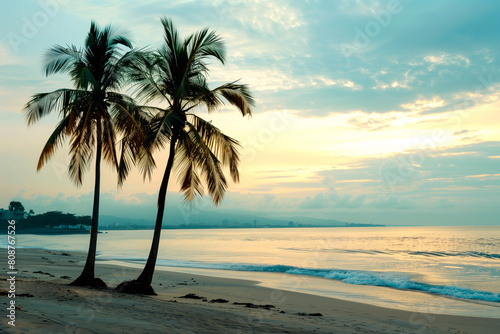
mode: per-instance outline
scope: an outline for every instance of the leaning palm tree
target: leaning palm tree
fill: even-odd
[[[24,113],[29,126],[52,112],[58,113],[62,119],[49,138],[42,151],[38,163],[37,170],[41,169],[55,151],[66,139],[70,139],[70,151],[69,176],[77,186],[81,186],[84,173],[90,166],[91,161],[95,156],[95,183],[89,251],[84,268],[80,276],[70,284],[81,286],[106,287],[106,283],[96,277],[94,272],[97,242],[100,186],[100,170],[101,160],[105,160],[119,170],[119,185],[126,178],[131,162],[130,149],[137,150],[137,143],[143,140],[137,115],[135,115],[139,110],[132,99],[118,92],[124,82],[125,64],[133,54],[131,42],[126,38],[115,33],[110,25],[101,30],[93,21],[82,49],[72,46],[54,46],[46,53],[45,74],[68,73],[74,85],[73,89],[63,88],[48,93],[35,94],[24,108]],[[121,152],[116,147],[119,143],[121,147]],[[120,142],[119,135],[123,138]]]
[[[167,187],[172,170],[176,171],[187,203],[204,194],[204,181],[215,206],[221,202],[228,186],[222,167],[227,166],[233,181],[239,182],[238,166],[239,162],[238,142],[222,133],[218,128],[194,114],[195,108],[204,107],[211,111],[223,105],[225,100],[238,109],[243,116],[250,115],[254,101],[246,86],[234,82],[221,85],[214,89],[210,89],[206,81],[208,70],[206,61],[212,58],[224,64],[225,54],[223,42],[215,33],[205,29],[193,34],[186,39],[181,39],[171,20],[163,17],[162,22],[165,34],[164,40],[165,46],[153,53],[143,53],[141,61],[129,65],[131,80],[136,83],[137,92],[148,104],[153,101],[162,103],[166,108],[156,108],[156,113],[152,119],[139,157],[139,161],[144,177],[150,176],[155,163],[151,152],[169,146],[167,163],[159,191],[157,216],[151,248],[145,267],[139,277],[135,280],[121,283],[115,290],[120,292],[150,294],[156,294],[151,286],[158,252],[165,206]]]

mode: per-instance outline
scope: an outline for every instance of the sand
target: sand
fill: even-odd
[[[72,279],[77,277],[83,266],[86,254],[38,249],[17,249],[16,308],[15,328],[9,325],[7,316],[10,297],[0,296],[2,319],[0,325],[0,332],[13,333],[168,333],[407,333],[457,333],[484,334],[496,333],[500,327],[500,319],[467,317],[409,312],[305,294],[259,287],[254,282],[156,270],[153,285],[159,296],[146,296],[117,293],[110,290],[124,280],[134,278],[138,275],[139,269],[120,266],[106,261],[99,261],[95,273],[111,287],[104,290],[68,286]],[[10,290],[7,281],[7,264],[5,259],[2,269],[0,289]],[[192,293],[205,299],[178,298]]]

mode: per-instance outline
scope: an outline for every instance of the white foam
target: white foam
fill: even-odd
[[[457,286],[435,285],[418,282],[411,279],[410,275],[404,273],[386,272],[367,271],[328,269],[303,268],[291,266],[279,265],[263,265],[241,264],[199,262],[164,260],[159,260],[158,265],[176,267],[241,271],[262,272],[279,272],[298,275],[317,276],[330,279],[339,280],[347,284],[377,286],[388,287],[404,290],[416,290],[429,293],[433,293],[457,298],[500,303],[500,294],[491,292],[475,290]]]

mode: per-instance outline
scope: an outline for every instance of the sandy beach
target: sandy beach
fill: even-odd
[[[479,318],[407,312],[311,295],[259,287],[255,282],[163,271],[156,271],[153,287],[159,296],[128,295],[113,292],[112,288],[125,279],[136,278],[138,269],[121,266],[104,261],[97,262],[96,274],[110,286],[105,290],[99,290],[69,286],[70,281],[79,275],[85,259],[85,254],[38,249],[17,249],[16,302],[15,327],[8,325],[7,311],[11,299],[5,295],[0,296],[3,312],[0,332],[15,333],[331,333],[463,333],[480,334],[495,333],[500,326],[500,319]],[[10,290],[6,280],[7,264],[2,265],[2,283],[0,289]],[[179,298],[187,295],[193,298]]]

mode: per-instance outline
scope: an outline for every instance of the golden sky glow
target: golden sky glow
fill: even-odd
[[[291,3],[287,1],[181,1],[161,3],[153,0],[129,2],[124,6],[115,1],[89,1],[82,5],[59,0],[51,15],[34,0],[8,4],[5,10],[11,14],[0,25],[6,37],[0,41],[0,117],[2,124],[0,153],[3,157],[0,175],[2,190],[0,197],[3,208],[13,199],[19,199],[39,210],[58,207],[84,212],[88,209],[88,198],[93,189],[93,171],[88,171],[82,188],[76,188],[66,175],[68,162],[67,147],[63,147],[40,172],[36,172],[37,157],[58,120],[54,115],[27,129],[20,110],[33,94],[71,86],[67,78],[62,76],[44,77],[41,60],[46,49],[55,44],[82,44],[92,18],[102,25],[110,23],[122,27],[138,47],[161,45],[162,34],[159,15],[170,15],[184,35],[208,26],[220,33],[226,42],[228,57],[226,64],[213,66],[208,80],[213,85],[236,80],[249,85],[257,101],[253,117],[246,119],[230,108],[214,113],[197,112],[241,143],[241,183],[232,185],[221,210],[238,211],[242,207],[257,215],[286,217],[307,216],[326,219],[335,218],[384,221],[382,213],[390,213],[393,224],[418,215],[431,224],[444,223],[430,215],[464,211],[455,218],[466,225],[481,207],[486,223],[496,223],[500,190],[500,73],[497,60],[500,55],[498,17],[500,5],[494,1],[484,7],[464,1],[436,3],[432,9],[419,2],[401,2],[402,10],[375,36],[359,36],[368,22],[375,22],[373,13],[388,6],[387,1],[339,2]],[[166,159],[166,151],[156,154],[158,168],[150,183],[134,170],[121,190],[116,187],[116,175],[105,164],[102,184],[103,202],[116,208],[103,209],[118,216],[122,205],[129,205],[140,216],[154,210],[154,204]],[[25,18],[29,21],[37,12],[50,15],[49,23],[39,27],[33,37],[23,36]],[[439,18],[423,25],[423,9]],[[168,189],[174,194],[179,186],[172,182]],[[460,10],[451,15],[449,5]]]

